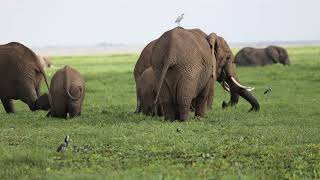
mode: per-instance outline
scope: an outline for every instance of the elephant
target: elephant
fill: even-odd
[[[164,33],[156,42],[152,50],[151,65],[154,71],[157,81],[157,91],[153,106],[155,109],[158,102],[163,106],[163,111],[165,119],[187,121],[192,101],[194,102],[195,114],[196,116],[203,117],[206,110],[206,104],[210,88],[215,81],[215,63],[216,61],[213,49],[215,48],[215,44],[209,44],[209,42],[215,42],[216,35],[208,37],[209,41],[200,33],[191,30],[187,30],[181,27],[177,27]],[[213,75],[214,81],[211,80]]]
[[[53,67],[53,65],[49,58],[49,57],[37,55],[37,57],[41,64],[43,68],[43,69],[47,69]]]
[[[269,46],[265,48],[256,48],[246,47],[240,50],[237,54],[235,58],[235,61],[238,66],[262,66],[269,65],[277,63],[280,63],[284,65],[290,65],[290,60],[287,52],[284,48],[275,46]]]
[[[137,87],[137,96],[140,103],[138,107],[138,113],[142,112],[143,114],[147,115],[156,116],[154,115],[163,116],[163,112],[162,107],[159,102],[157,105],[156,111],[153,111],[153,103],[155,99],[156,95],[157,81],[153,71],[152,67],[150,67],[143,72],[138,80]]]
[[[215,52],[217,61],[216,66],[216,73],[217,81],[222,85],[224,89],[230,92],[230,101],[228,102],[223,101],[222,105],[223,109],[229,106],[233,106],[237,104],[239,99],[239,95],[250,103],[252,107],[249,111],[259,111],[260,107],[259,103],[254,96],[250,93],[254,88],[241,85],[238,78],[236,74],[236,70],[235,59],[233,54],[228,44],[223,37],[218,36],[218,38],[216,38],[216,42],[210,42],[216,44],[215,48]],[[208,106],[210,103],[210,95],[209,96]]]
[[[152,50],[154,45],[156,41],[157,40],[153,40],[143,49],[140,55],[140,56],[137,61],[134,68],[134,75],[136,86],[136,92],[138,92],[138,82],[140,77],[144,71],[150,67],[151,67],[151,60]],[[139,99],[137,93],[137,100],[136,111],[134,112],[138,113],[138,109],[140,105]]]
[[[39,98],[38,108],[45,108],[50,107],[49,113],[46,115],[49,117],[67,118],[68,114],[70,118],[81,115],[82,108],[82,104],[85,96],[85,81],[82,75],[76,70],[70,66],[66,65],[64,68],[60,69],[53,75],[50,86],[49,94],[45,94]]]
[[[37,100],[40,95],[40,86],[42,79],[44,79],[48,90],[49,88],[46,75],[42,66],[38,60],[37,56],[32,50],[20,43],[16,42],[11,42],[7,44],[0,45],[0,81],[1,79],[0,88],[0,98],[5,109],[6,113],[14,113],[15,109],[13,105],[13,100],[20,100],[27,104],[31,111],[39,110],[37,107]]]

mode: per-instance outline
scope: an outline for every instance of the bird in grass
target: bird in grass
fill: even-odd
[[[264,94],[270,93],[271,91],[271,87],[268,87],[264,92]]]
[[[177,22],[178,27],[180,27],[180,23],[182,20],[184,16],[184,14],[181,14],[180,17],[179,15],[175,21],[176,24]]]
[[[58,147],[57,152],[65,152],[66,148],[68,147],[69,141],[69,135],[66,135],[66,136],[63,143]]]

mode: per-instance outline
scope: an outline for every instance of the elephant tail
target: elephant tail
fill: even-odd
[[[83,90],[81,86],[77,86],[77,87],[72,86],[70,81],[69,80],[69,75],[70,67],[68,66],[66,66],[64,67],[65,71],[65,83],[64,81],[65,85],[64,83],[66,93],[69,98],[75,101],[79,99],[81,96]],[[77,88],[79,91],[79,96],[75,97],[76,96],[71,95],[70,90],[73,88]]]
[[[164,79],[168,69],[169,69],[170,65],[169,63],[165,63],[162,70],[159,83],[156,94],[156,97],[154,101],[154,106],[155,108],[158,101],[161,88],[164,81]]]
[[[49,85],[47,79],[47,77],[44,71],[44,70],[41,72],[44,78],[45,83],[48,89],[48,93],[49,91]]]

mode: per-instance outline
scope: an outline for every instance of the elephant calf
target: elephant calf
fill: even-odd
[[[52,78],[50,87],[49,94],[45,94],[38,99],[38,108],[44,109],[50,106],[50,110],[47,116],[62,118],[67,118],[68,112],[70,118],[81,115],[82,104],[85,96],[85,82],[83,77],[78,71],[74,69],[69,66],[65,66],[64,68],[57,71]]]
[[[237,54],[235,58],[235,61],[238,66],[262,66],[269,65],[277,63],[280,63],[284,65],[288,65],[291,63],[290,62],[287,51],[284,48],[275,46],[269,46],[265,48],[255,48],[247,47],[240,50]]]
[[[157,105],[156,109],[154,109],[154,101],[156,97],[156,92],[157,86],[156,82],[157,82],[153,69],[150,67],[144,71],[139,78],[137,82],[137,100],[140,102],[138,106],[137,111],[139,113],[141,112],[146,115],[150,115],[152,116],[156,115],[163,116],[163,112],[159,102]]]

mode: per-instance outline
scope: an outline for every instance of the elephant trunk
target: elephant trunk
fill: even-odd
[[[228,76],[225,81],[222,82],[222,86],[226,89],[230,91],[230,100],[228,103],[224,101],[222,105],[223,108],[225,108],[229,106],[233,106],[237,104],[239,99],[239,95],[250,103],[252,107],[250,110],[250,111],[255,110],[253,111],[258,111],[260,108],[260,106],[258,102],[254,96],[249,92],[255,88],[253,88],[241,85],[237,79],[236,77]]]

